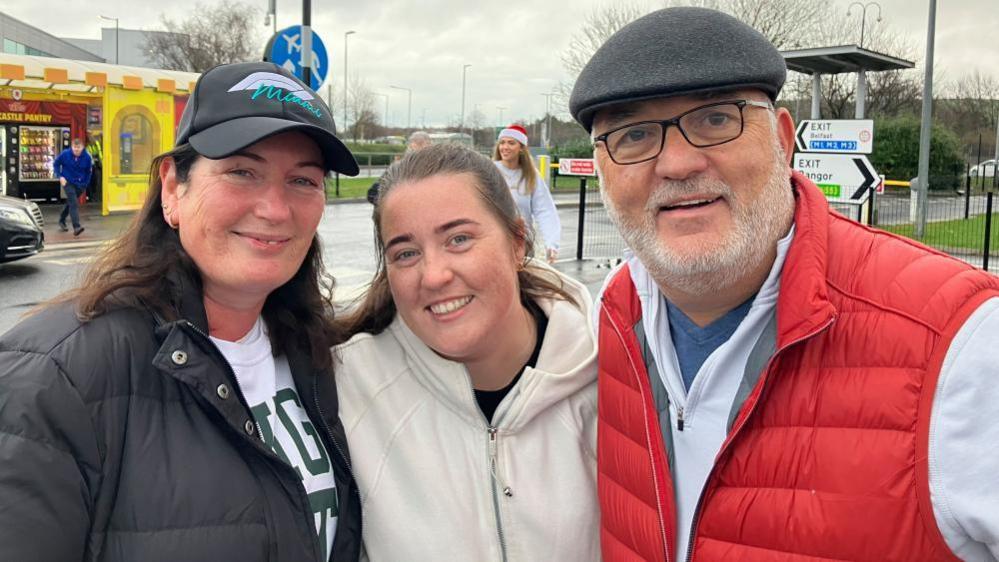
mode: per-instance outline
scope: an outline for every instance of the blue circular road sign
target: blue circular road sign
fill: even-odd
[[[302,49],[302,26],[294,25],[279,31],[272,36],[265,48],[264,60],[280,65],[302,80],[303,75],[301,63]],[[310,72],[311,78],[310,85],[313,90],[318,90],[328,74],[329,66],[329,60],[325,46],[319,35],[312,31],[312,55]]]

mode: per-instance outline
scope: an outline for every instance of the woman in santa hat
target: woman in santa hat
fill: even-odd
[[[558,258],[561,225],[557,210],[548,187],[534,165],[528,146],[527,130],[522,125],[514,124],[507,127],[500,132],[493,153],[494,163],[504,177],[522,217],[530,227],[536,226],[539,241],[543,241],[545,249],[545,258],[551,264]]]

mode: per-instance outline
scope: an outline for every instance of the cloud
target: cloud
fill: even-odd
[[[612,0],[580,0],[570,3],[552,0],[506,0],[502,2],[468,2],[464,0],[430,0],[418,3],[410,0],[350,0],[338,2],[313,2],[312,28],[324,39],[330,56],[334,88],[342,85],[344,31],[355,30],[349,39],[349,63],[351,79],[357,74],[375,91],[390,95],[390,124],[406,124],[406,92],[388,88],[389,84],[412,89],[413,123],[418,124],[425,107],[428,124],[442,125],[460,114],[462,65],[471,64],[467,74],[466,116],[477,104],[489,123],[499,125],[497,106],[505,107],[504,121],[539,118],[545,111],[545,99],[542,95],[567,79],[559,57],[592,9],[610,4]],[[999,57],[999,42],[991,40],[999,26],[999,14],[992,0],[965,0],[938,2],[936,53],[936,66],[953,79],[975,70],[999,76],[994,63]],[[51,18],[51,6],[43,2],[18,2],[4,8],[5,13],[58,36],[97,38],[104,23],[96,14],[119,17],[122,28],[159,28],[159,9],[174,21],[190,17],[198,3],[194,0],[147,4],[139,11],[131,0],[92,0],[87,3],[70,3],[60,7],[61,18]],[[906,0],[881,0],[883,22],[868,25],[889,25],[909,36],[922,54],[926,38],[927,5]],[[301,2],[278,0],[278,26],[285,27],[301,20]],[[262,24],[266,0],[251,0],[259,8],[261,38],[270,33]],[[844,12],[850,2],[837,0]]]

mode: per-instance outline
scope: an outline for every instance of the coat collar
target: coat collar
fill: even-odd
[[[547,266],[535,262],[535,266],[544,269],[561,280],[565,289],[579,302],[579,306],[562,300],[538,298],[537,303],[548,317],[549,323],[536,368],[528,368],[497,410],[495,418],[500,429],[516,431],[542,412],[596,381],[596,342],[589,320],[591,307],[590,296],[585,287],[577,282],[559,274]],[[420,340],[398,315],[386,331],[403,347],[413,376],[439,400],[472,424],[484,424],[485,420],[477,405],[469,376],[464,365],[441,357]]]
[[[825,197],[816,185],[796,170],[791,179],[796,196],[796,203],[794,220],[796,232],[781,273],[781,286],[777,308],[778,347],[782,347],[806,336],[828,323],[837,313],[829,298],[827,278],[828,259],[829,207]]]

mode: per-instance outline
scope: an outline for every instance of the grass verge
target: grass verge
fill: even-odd
[[[941,249],[945,251],[949,248],[972,249],[981,251],[983,247],[986,215],[982,214],[971,218],[927,223],[923,239],[919,240],[921,243]],[[877,228],[915,239],[915,224],[882,225]],[[993,213],[992,217],[990,251],[999,251],[999,213]]]

